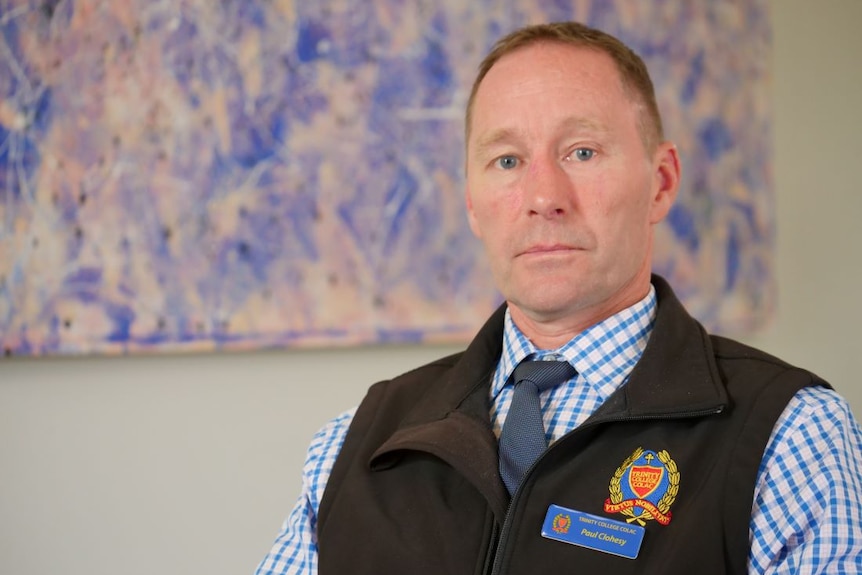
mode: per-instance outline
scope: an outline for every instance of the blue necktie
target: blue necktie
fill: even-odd
[[[515,385],[512,400],[499,441],[500,471],[504,483],[511,495],[515,492],[525,473],[547,447],[547,443],[539,399],[539,393],[569,380],[576,374],[576,370],[566,361],[528,361],[521,362],[516,368],[513,375]]]

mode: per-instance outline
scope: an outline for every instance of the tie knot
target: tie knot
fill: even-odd
[[[566,361],[524,361],[517,366],[513,375],[515,386],[524,381],[528,381],[534,384],[537,388],[539,392],[549,389],[569,380],[576,374],[576,370]]]

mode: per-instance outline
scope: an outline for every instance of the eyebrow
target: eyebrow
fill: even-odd
[[[520,132],[509,128],[503,128],[497,129],[479,138],[475,146],[476,153],[480,155],[484,154],[490,149],[498,145],[518,140]]]
[[[476,152],[481,155],[494,146],[519,140],[521,136],[521,131],[510,128],[501,128],[492,131],[478,138],[475,146]],[[588,131],[598,133],[603,135],[611,132],[605,125],[595,120],[579,116],[573,116],[564,120],[559,126],[557,131],[565,133],[576,131]]]

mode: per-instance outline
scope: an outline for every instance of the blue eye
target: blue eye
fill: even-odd
[[[496,161],[497,166],[505,170],[510,170],[516,167],[518,163],[517,157],[510,155],[499,157]]]
[[[595,151],[591,149],[587,148],[576,148],[573,153],[569,156],[576,160],[581,162],[590,160],[595,155]]]

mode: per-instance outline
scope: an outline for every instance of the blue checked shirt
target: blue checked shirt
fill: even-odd
[[[801,390],[790,402],[776,424],[762,460],[757,480],[750,527],[749,573],[762,574],[809,574],[862,573],[862,441],[862,432],[846,401],[829,389],[814,387]],[[656,314],[656,296],[653,289],[643,301],[591,327],[554,352],[537,351],[506,313],[503,351],[491,384],[491,419],[498,438],[511,402],[512,386],[506,382],[519,362],[531,354],[539,358],[553,354],[570,362],[579,372],[571,382],[544,392],[541,397],[545,427],[552,442],[581,424],[624,382],[644,351]],[[316,516],[327,481],[356,410],[352,410],[332,420],[313,437],[304,466],[301,496],[282,527],[273,547],[257,568],[257,575],[313,575],[317,574]]]

